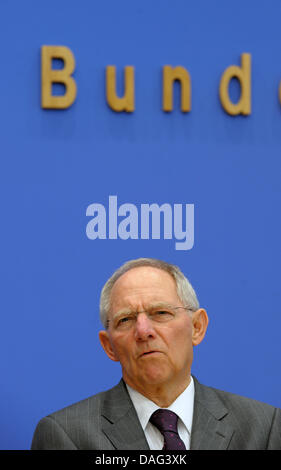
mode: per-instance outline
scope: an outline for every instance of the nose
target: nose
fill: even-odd
[[[143,341],[154,338],[155,336],[155,332],[153,327],[152,322],[144,312],[137,314],[137,317],[135,327],[135,336],[136,340]]]

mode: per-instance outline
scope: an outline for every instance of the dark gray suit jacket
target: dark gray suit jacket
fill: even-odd
[[[148,444],[123,380],[119,384],[110,390],[100,393],[56,412],[42,419],[38,424],[34,433],[31,449],[36,450],[42,449],[65,450],[149,450]],[[281,449],[281,410],[272,406],[253,400],[202,385],[194,377],[195,389],[194,411],[191,438],[191,449],[212,450],[266,450]]]

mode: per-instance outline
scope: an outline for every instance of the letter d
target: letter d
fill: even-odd
[[[140,454],[139,459],[139,464],[145,464],[147,463],[148,457],[146,455]]]
[[[220,98],[222,106],[227,113],[231,115],[236,115],[240,114],[245,115],[249,115],[251,112],[251,55],[247,53],[243,53],[241,56],[241,67],[232,65],[226,69],[222,76],[219,90]],[[239,80],[241,88],[241,93],[240,97],[239,102],[235,104],[231,101],[229,97],[228,88],[230,80],[235,77]]]

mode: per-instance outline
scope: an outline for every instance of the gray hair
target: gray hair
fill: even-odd
[[[100,301],[100,319],[104,327],[107,327],[108,314],[110,309],[110,300],[112,288],[117,280],[126,272],[134,268],[146,266],[157,268],[166,272],[169,273],[174,280],[176,284],[177,293],[183,305],[194,311],[198,310],[199,304],[195,291],[189,281],[177,266],[168,263],[157,259],[149,258],[141,258],[133,260],[127,262],[117,269],[105,284],[101,292]]]

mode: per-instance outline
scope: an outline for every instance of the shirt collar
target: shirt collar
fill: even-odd
[[[189,433],[191,433],[191,429],[193,416],[194,394],[195,393],[194,384],[192,376],[189,384],[186,388],[167,409],[168,409],[176,413],[182,421],[186,427]],[[153,412],[160,408],[159,406],[126,384],[128,392],[135,408],[143,430],[145,429]]]

